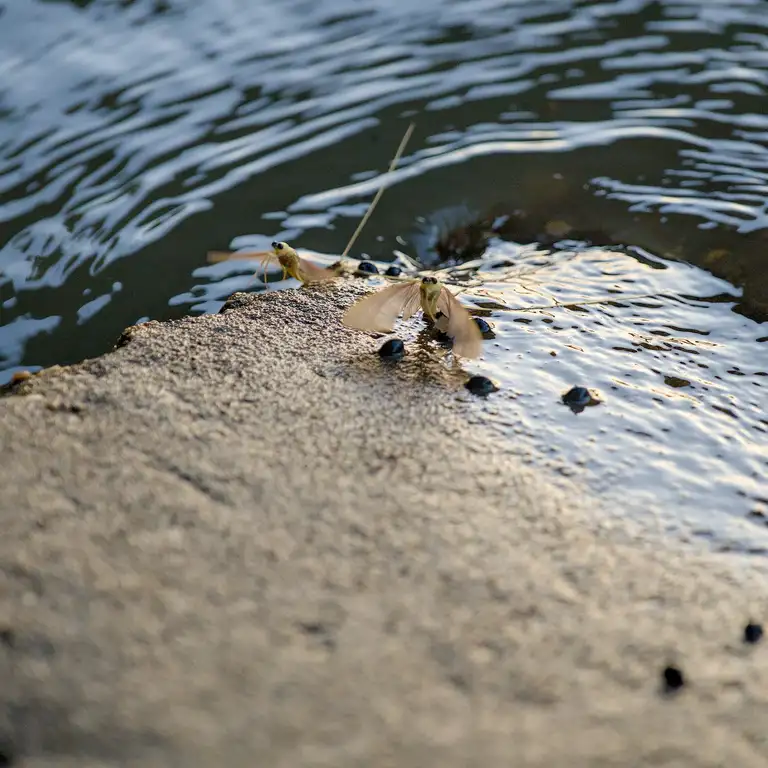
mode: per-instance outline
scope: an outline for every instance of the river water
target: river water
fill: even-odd
[[[18,370],[80,360],[109,350],[123,328],[137,321],[217,310],[225,298],[251,280],[248,263],[205,264],[206,251],[288,240],[332,261],[341,252],[375,191],[407,124],[414,119],[416,130],[390,186],[352,254],[390,262],[397,250],[435,265],[435,241],[474,218],[511,216],[516,224],[488,240],[483,256],[484,295],[468,292],[465,300],[485,311],[496,332],[481,361],[467,367],[498,379],[502,392],[474,407],[477,417],[516,439],[529,460],[583,479],[622,509],[662,511],[662,525],[711,538],[718,547],[763,552],[768,546],[768,226],[768,115],[768,14],[765,0],[618,0],[598,3],[573,0],[313,0],[121,0],[4,0],[0,13],[0,384]],[[593,388],[603,402],[576,415],[559,403],[559,395],[575,383]]]

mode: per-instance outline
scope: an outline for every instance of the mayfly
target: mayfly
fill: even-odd
[[[303,283],[319,282],[333,279],[337,276],[335,272],[321,267],[299,256],[297,251],[284,242],[271,242],[272,251],[234,253],[222,252],[210,252],[207,259],[211,262],[218,262],[239,259],[258,260],[264,268],[264,282],[266,282],[266,275],[267,267],[271,261],[277,260],[283,271],[283,280],[289,275]]]
[[[453,339],[453,349],[456,355],[469,358],[479,357],[482,352],[482,334],[468,311],[446,286],[433,277],[425,277],[420,280],[413,280],[393,285],[363,298],[347,309],[342,319],[343,324],[348,327],[366,331],[391,332],[393,324],[401,313],[404,319],[410,318],[420,309],[437,327]]]
[[[333,279],[340,275],[341,269],[325,269],[299,256],[295,249],[284,242],[272,242],[272,251],[234,253],[228,252],[208,252],[208,262],[219,262],[237,259],[258,260],[264,268],[264,282],[266,282],[267,267],[271,261],[277,260],[283,268],[283,280],[288,275],[304,283],[319,282]],[[342,259],[346,256],[376,206],[386,187],[382,184],[343,252]],[[405,133],[385,175],[391,174],[400,158],[415,126],[412,122]]]

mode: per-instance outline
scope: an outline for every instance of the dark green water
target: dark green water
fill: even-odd
[[[498,337],[472,371],[493,374],[505,387],[477,416],[520,438],[521,451],[565,474],[579,475],[622,508],[664,508],[675,525],[759,550],[768,544],[760,512],[768,510],[768,226],[766,216],[768,193],[768,4],[763,0],[617,0],[613,2],[474,0],[285,0],[279,3],[251,0],[162,0],[55,2],[9,0],[0,5],[0,382],[19,369],[71,362],[109,350],[125,325],[212,310],[251,279],[247,263],[206,265],[206,251],[286,240],[333,260],[341,252],[375,190],[408,121],[418,126],[387,194],[357,244],[356,253],[391,261],[395,250],[430,259],[433,238],[470,213],[523,211],[527,225],[490,242],[487,259],[539,267],[535,281],[489,284],[505,310],[490,311]],[[553,219],[597,235],[593,242],[634,245],[610,251],[538,253],[524,246]],[[606,402],[575,417],[556,400],[572,383],[598,388]],[[616,294],[616,303],[527,311],[552,300],[596,301]]]

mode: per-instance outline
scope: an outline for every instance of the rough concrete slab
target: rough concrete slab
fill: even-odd
[[[741,645],[742,626],[766,606],[765,574],[708,553],[687,551],[605,517],[583,489],[556,490],[548,477],[521,467],[510,446],[488,437],[473,403],[428,347],[417,343],[401,366],[384,367],[374,353],[380,342],[340,326],[340,311],[365,289],[354,283],[235,298],[226,314],[135,327],[112,354],[69,368],[43,372],[0,401],[0,751],[26,766],[292,766],[374,767],[475,766],[764,766],[768,760],[768,649]],[[660,671],[670,660],[680,665],[690,683],[674,697],[660,693]]]

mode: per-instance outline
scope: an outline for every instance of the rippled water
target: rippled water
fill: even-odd
[[[731,519],[713,520],[713,511],[765,526],[765,518],[751,513],[768,512],[768,364],[755,337],[756,323],[733,311],[738,298],[731,285],[687,264],[659,259],[637,249],[622,253],[601,250],[546,252],[500,245],[492,250],[496,257],[516,264],[511,281],[494,280],[493,270],[485,270],[486,288],[473,296],[476,306],[489,305],[496,342],[486,341],[484,360],[473,367],[504,385],[482,416],[496,427],[519,436],[523,445],[537,445],[555,470],[570,476],[583,476],[621,511],[642,506],[654,514],[664,509],[660,523],[761,552],[768,552],[768,535]],[[574,413],[556,399],[574,384],[591,388],[601,403]]]
[[[509,242],[493,241],[488,257],[545,261],[534,283],[488,285],[508,310],[492,310],[498,343],[475,369],[489,370],[506,385],[493,406],[497,426],[549,442],[569,462],[605,492],[625,486],[640,503],[743,514],[768,506],[766,430],[768,341],[768,119],[764,110],[768,73],[768,16],[764,0],[617,0],[613,2],[474,0],[280,0],[162,0],[54,2],[7,0],[0,5],[0,382],[16,369],[70,362],[108,350],[123,328],[139,320],[212,310],[251,279],[246,264],[205,265],[205,251],[286,239],[334,260],[358,222],[409,120],[418,127],[387,193],[358,243],[359,251],[387,261],[396,249],[429,259],[431,229],[444,233],[459,210],[524,212],[526,225],[505,239],[529,242],[551,221],[566,221],[596,244],[627,243],[632,249],[536,255]],[[571,297],[600,299],[613,290],[654,298],[519,313],[524,304]],[[555,397],[573,382],[598,388],[606,402],[575,417]]]

